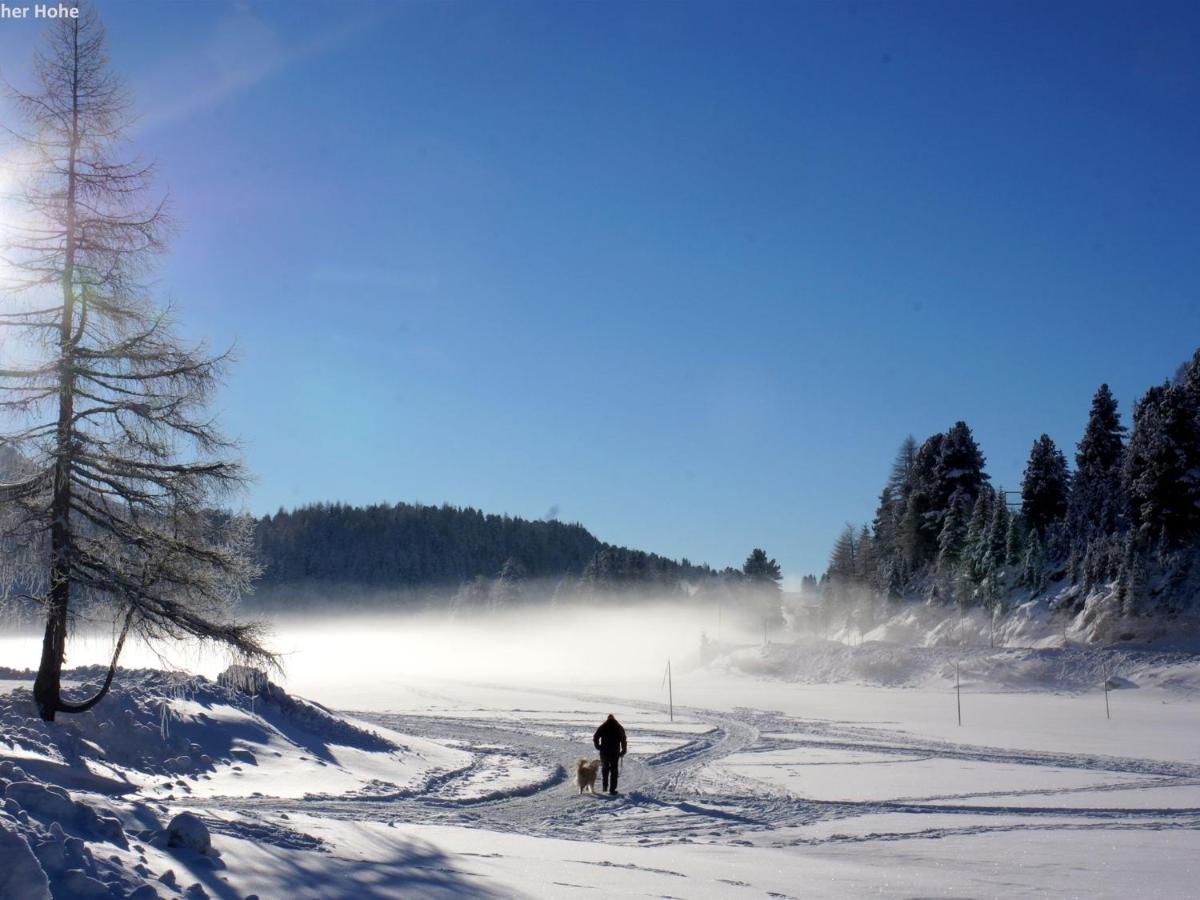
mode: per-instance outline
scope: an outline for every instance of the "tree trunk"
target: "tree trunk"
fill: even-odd
[[[79,145],[79,73],[78,23],[74,29],[74,67],[73,71],[71,140],[67,165],[66,226],[63,269],[61,283],[63,302],[59,332],[59,411],[56,433],[51,535],[49,592],[47,610],[47,621],[40,664],[34,687],[34,698],[43,721],[53,721],[56,712],[65,709],[61,699],[61,670],[64,659],[70,597],[72,539],[70,530],[72,455],[74,449],[73,404],[75,386],[74,351],[75,271],[77,240],[77,157]]]
[[[44,638],[42,659],[34,687],[34,699],[44,721],[54,721],[56,712],[83,713],[91,709],[107,694],[113,681],[121,652],[134,617],[135,607],[131,605],[126,615],[105,680],[95,695],[86,701],[75,703],[65,702],[61,696],[61,669],[64,658],[66,625],[66,606],[62,607],[62,615],[56,618],[52,612],[48,619],[46,634]],[[62,626],[55,630],[55,625]]]
[[[67,586],[64,581],[51,588],[41,659],[33,690],[34,698],[40,717],[46,721],[54,721],[56,712],[61,708],[61,671],[64,658],[67,621]]]

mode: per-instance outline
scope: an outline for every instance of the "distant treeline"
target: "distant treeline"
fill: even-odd
[[[1199,349],[1168,381],[1150,388],[1134,406],[1131,430],[1122,425],[1116,401],[1107,385],[1101,385],[1093,398],[1089,419],[1070,466],[1065,455],[1045,433],[1034,440],[1018,493],[992,488],[983,455],[964,421],[919,443],[910,437],[902,445],[880,497],[874,521],[857,529],[848,527],[836,542],[820,591],[830,606],[861,606],[862,600],[932,599],[988,608],[997,613],[1038,595],[1052,597],[1055,610],[1091,619],[1104,614],[1120,619],[1143,615],[1172,615],[1200,608],[1200,366]]]
[[[533,521],[505,515],[486,514],[474,508],[397,503],[359,507],[338,503],[321,503],[262,517],[256,524],[256,546],[263,572],[257,593],[271,599],[282,590],[302,587],[306,594],[329,588],[425,592],[474,584],[477,590],[501,581],[510,588],[518,582],[583,583],[608,586],[673,585],[714,575],[709,567],[601,542],[581,525],[550,521]]]

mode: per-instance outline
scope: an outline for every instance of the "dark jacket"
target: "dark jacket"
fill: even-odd
[[[593,737],[594,746],[600,751],[601,755],[611,757],[625,754],[627,747],[625,731],[618,721],[610,715],[606,720],[596,731]]]

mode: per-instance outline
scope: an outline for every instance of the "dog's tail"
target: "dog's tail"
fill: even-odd
[[[575,767],[577,773],[587,767],[588,760],[584,758],[578,758]]]

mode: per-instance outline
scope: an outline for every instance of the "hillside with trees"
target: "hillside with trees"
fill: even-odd
[[[263,571],[256,594],[246,599],[248,603],[267,606],[294,605],[298,596],[312,598],[349,588],[367,597],[371,591],[412,594],[413,603],[422,595],[453,593],[452,604],[461,607],[506,607],[528,599],[535,586],[539,593],[568,589],[613,592],[632,589],[668,592],[680,590],[683,583],[715,577],[710,567],[602,542],[581,525],[483,513],[477,509],[400,503],[359,507],[334,503],[312,505],[263,517],[255,523],[255,548]]]
[[[911,436],[902,443],[880,496],[872,524],[846,528],[836,540],[820,590],[827,622],[880,622],[906,602],[919,601],[987,612],[994,621],[1035,600],[1067,626],[1095,639],[1110,640],[1148,632],[1151,621],[1158,630],[1184,627],[1200,593],[1200,353],[1199,349],[1171,380],[1150,388],[1135,405],[1128,430],[1108,385],[1101,385],[1094,395],[1087,425],[1076,446],[1072,469],[1065,454],[1045,433],[1033,441],[1018,493],[991,484],[984,455],[965,421],[918,444]]]

